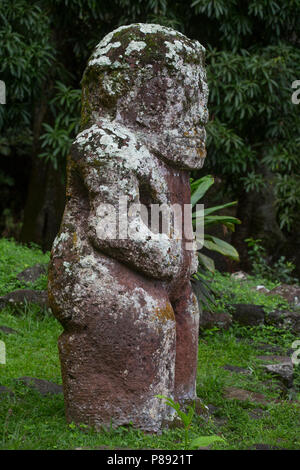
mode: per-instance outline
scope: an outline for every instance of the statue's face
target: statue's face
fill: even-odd
[[[205,131],[204,127],[208,120],[207,103],[207,87],[202,69],[192,64],[187,64],[175,75],[168,73],[167,69],[160,70],[153,74],[149,68],[149,77],[143,80],[142,84],[137,84],[130,94],[119,101],[117,119],[134,129],[151,149],[163,158],[182,168],[189,169],[197,169],[203,166],[205,155]]]

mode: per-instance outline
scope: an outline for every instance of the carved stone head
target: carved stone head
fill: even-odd
[[[208,119],[207,104],[208,91],[204,66],[204,49],[199,42],[191,40],[175,30],[155,24],[134,24],[127,26],[122,26],[109,34],[98,44],[89,61],[83,77],[82,129],[104,119],[114,120],[135,132],[142,143],[171,165],[186,169],[197,169],[203,166],[205,155],[205,125]]]

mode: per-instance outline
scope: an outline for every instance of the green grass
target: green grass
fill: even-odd
[[[220,274],[217,270],[214,275],[209,278],[213,287],[217,294],[216,306],[214,308],[215,311],[219,311],[230,310],[230,305],[240,303],[249,303],[263,306],[266,312],[278,309],[290,309],[290,307],[286,300],[278,295],[266,295],[259,291],[254,290],[257,285],[263,285],[270,290],[280,284],[264,279],[256,278],[253,276],[248,276],[247,280],[238,281],[231,277],[229,273]]]
[[[34,285],[20,281],[15,278],[16,274],[33,265],[39,263],[48,263],[49,259],[49,253],[43,253],[36,245],[32,244],[28,247],[17,244],[14,240],[0,239],[0,296],[17,289],[32,287],[38,289],[46,289],[46,276],[42,276]]]
[[[295,449],[300,447],[299,432],[299,419],[300,403],[281,399],[280,390],[277,389],[277,382],[264,373],[260,366],[261,362],[256,356],[268,354],[256,348],[255,343],[250,344],[246,341],[237,342],[235,334],[240,332],[238,327],[227,332],[206,334],[199,344],[199,355],[198,394],[205,403],[210,403],[218,408],[218,414],[220,418],[226,418],[227,422],[221,429],[229,444],[228,449],[246,449],[257,443],[263,443],[279,447]],[[252,402],[240,402],[233,400],[224,400],[223,390],[227,387],[233,387],[245,389],[250,391],[262,393],[271,402],[266,406],[257,405]],[[239,366],[249,370],[249,375],[231,372],[221,368],[226,364]],[[253,334],[251,339],[259,343],[262,339],[269,340],[267,335],[265,339],[262,334],[262,328],[257,327],[252,329]],[[264,417],[258,420],[252,420],[248,413],[259,407],[265,411]],[[272,343],[283,346],[282,341],[276,342],[274,337]],[[259,335],[255,336],[255,329],[259,330]],[[291,343],[286,342],[284,346],[289,347]]]
[[[57,338],[63,329],[54,317],[34,306],[27,306],[16,316],[9,306],[0,312],[0,324],[19,330],[19,335],[6,335],[0,331],[0,339],[6,342],[7,360],[5,365],[0,365],[0,384],[8,387],[16,394],[12,397],[0,396],[0,449],[57,449],[98,448],[102,447],[140,449],[145,448],[174,450],[183,448],[184,429],[166,430],[160,435],[145,434],[141,431],[130,428],[107,429],[97,433],[84,426],[69,425],[65,422],[63,395],[57,395],[44,397],[20,384],[15,383],[15,379],[22,376],[30,376],[61,383],[61,379],[57,345]],[[288,398],[282,399],[274,381],[262,371],[257,355],[267,354],[256,348],[256,343],[264,341],[282,347],[283,351],[289,348],[294,337],[290,334],[274,328],[258,327],[250,329],[233,327],[229,332],[209,331],[199,338],[199,364],[197,384],[198,395],[205,403],[216,407],[216,418],[225,420],[221,426],[214,418],[206,421],[199,416],[195,417],[190,432],[191,439],[201,435],[217,434],[225,438],[227,444],[217,443],[212,447],[218,449],[250,449],[254,444],[262,443],[281,448],[299,449],[299,403]],[[0,286],[2,294],[16,288],[23,287],[14,278],[15,274],[25,268],[38,262],[47,262],[48,254],[44,255],[36,247],[32,249],[21,247],[10,241],[0,239]],[[231,386],[263,393],[269,401],[266,406],[224,398],[224,389]],[[224,364],[238,365],[249,370],[249,375],[233,373],[223,369]],[[262,417],[258,420],[251,419],[250,413],[260,407],[263,412]],[[224,283],[229,292],[232,281],[225,276]],[[35,288],[40,288],[44,280],[35,284]],[[219,283],[223,279],[218,275]],[[237,341],[238,335],[243,340]]]

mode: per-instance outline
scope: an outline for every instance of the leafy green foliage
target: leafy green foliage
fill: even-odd
[[[298,150],[299,142],[299,113],[297,107],[291,103],[291,85],[294,79],[300,75],[300,52],[297,46],[299,27],[300,1],[294,2],[257,0],[248,2],[195,0],[192,5],[200,21],[205,19],[207,38],[203,35],[204,43],[207,47],[208,81],[210,88],[210,107],[211,121],[208,127],[208,149],[210,157],[207,162],[208,167],[226,180],[228,186],[234,195],[240,196],[243,190],[241,181],[246,192],[261,191],[266,183],[264,175],[269,169],[273,175],[273,185],[279,222],[282,229],[291,230],[299,212],[299,175],[297,169],[300,163]]]
[[[261,240],[257,239],[249,238],[245,240],[247,242],[249,249],[249,258],[252,264],[252,270],[254,275],[263,278],[275,281],[279,281],[284,282],[290,284],[299,282],[297,278],[292,276],[292,272],[295,270],[295,265],[291,262],[287,260],[282,255],[272,266],[268,263],[267,256],[267,251],[261,244]]]
[[[9,154],[10,146],[17,145],[24,150],[24,146],[30,146],[32,137],[32,129],[31,124],[33,103],[37,98],[48,74],[49,69],[55,58],[55,50],[51,38],[50,19],[42,10],[37,2],[33,3],[22,0],[3,0],[0,4],[0,19],[1,23],[0,36],[1,47],[0,52],[0,77],[6,84],[7,102],[6,106],[0,106],[0,127],[2,138],[6,145],[5,153]],[[18,140],[19,131],[23,136]]]
[[[224,439],[217,435],[213,435],[209,436],[200,436],[192,440],[190,444],[190,449],[196,449],[200,447],[207,447],[217,442],[222,443],[226,443],[225,439]]]
[[[69,87],[60,82],[57,82],[55,87],[56,93],[49,103],[52,115],[54,119],[54,127],[44,122],[43,126],[46,132],[40,136],[41,143],[41,147],[44,151],[38,155],[44,157],[46,161],[50,160],[56,170],[58,167],[59,157],[64,158],[67,156],[74,136],[78,133],[80,121],[81,90],[76,90]]]

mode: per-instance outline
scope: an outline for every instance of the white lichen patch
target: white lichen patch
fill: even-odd
[[[115,34],[123,30],[125,30],[129,28],[131,26],[126,25],[125,26],[121,26],[108,34],[100,41],[96,47],[95,51],[97,51],[106,47],[112,40]]]
[[[111,65],[111,60],[106,56],[101,56],[90,60],[88,64],[90,66],[94,65],[101,66],[107,66]]]
[[[61,245],[63,242],[68,240],[70,234],[62,232],[57,236],[56,237],[53,243],[53,248],[57,248],[56,247]]]
[[[99,66],[106,66],[110,65],[113,68],[118,68],[125,66],[118,61],[112,63],[108,56],[112,49],[116,49],[121,47],[121,42],[118,41],[114,42],[108,42],[105,36],[104,40],[99,43],[96,47],[88,63],[88,66],[98,65]],[[123,57],[120,53],[120,59]]]
[[[97,48],[96,51],[95,56],[100,56],[105,55],[113,48],[118,48],[122,45],[121,44],[118,40],[117,42],[112,42],[107,45],[108,46]]]
[[[144,41],[131,41],[127,47],[125,53],[125,55],[129,55],[133,52],[136,51],[140,51],[144,49],[147,45]]]
[[[65,271],[68,275],[72,275],[71,264],[68,262],[64,261],[63,264],[64,268],[65,266]]]
[[[168,50],[167,54],[166,52],[166,57],[170,59],[174,64],[174,65],[178,67],[183,65],[184,64],[184,60],[183,53],[184,51],[189,54],[191,55],[196,53],[196,50],[185,44],[185,42],[176,40],[172,42],[168,41],[164,42]]]
[[[179,35],[181,35],[181,33],[175,31],[170,28],[166,27],[156,24],[146,24],[138,23],[137,25],[142,33],[147,34],[166,33],[174,36]]]
[[[106,36],[103,41],[102,41],[97,45],[95,50],[91,58],[88,63],[88,66],[97,65],[101,66],[110,65],[111,61],[107,55],[111,49],[118,48],[122,45],[119,41],[115,42],[113,42],[107,41],[107,36]]]
[[[168,202],[164,192],[166,185],[166,181],[157,161],[151,154],[145,145],[138,145],[136,137],[134,133],[119,123],[103,119],[100,127],[95,124],[78,135],[75,142],[84,152],[87,146],[97,147],[95,152],[86,159],[91,163],[101,160],[107,161],[107,165],[113,169],[118,166],[117,172],[120,172],[120,165],[123,169],[124,175],[134,171],[139,177],[148,177],[151,173],[152,184],[161,198],[161,203]],[[136,188],[132,188],[132,195],[134,200],[136,192]],[[123,185],[123,180],[120,178],[119,184]]]

